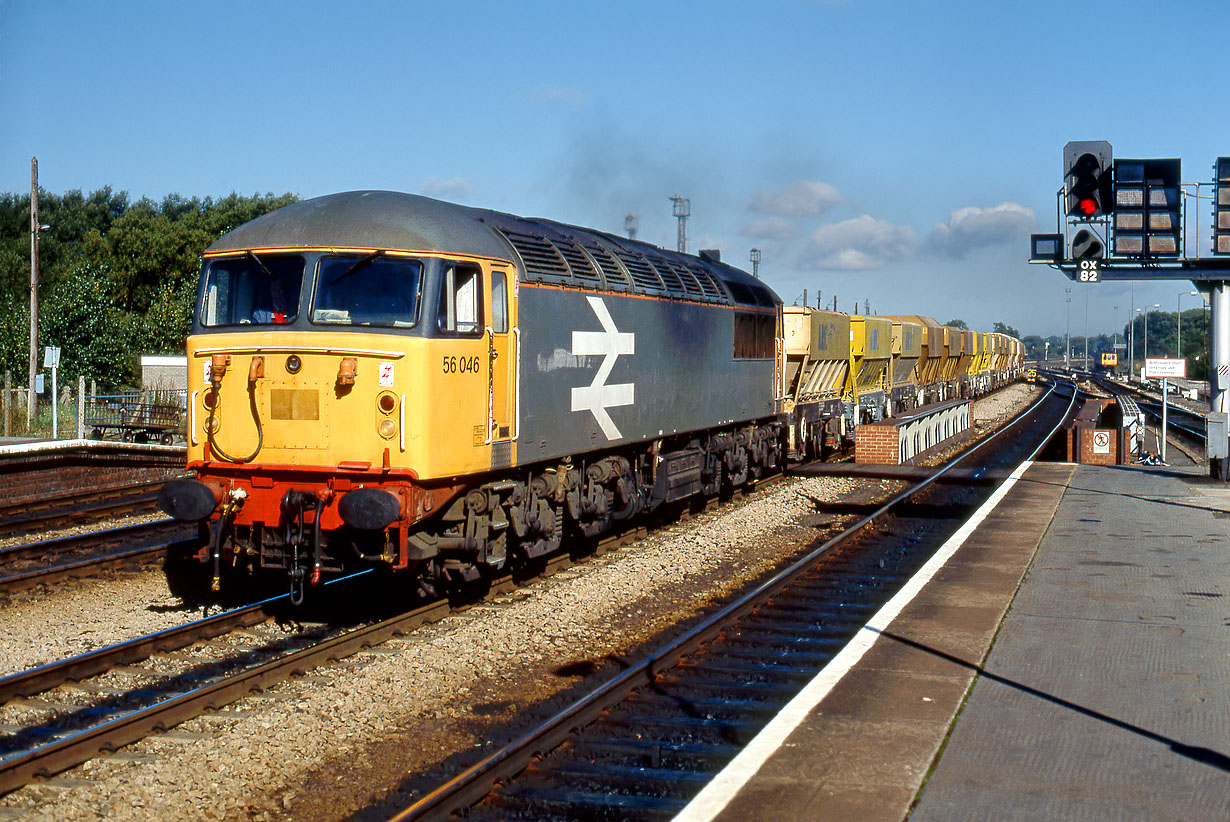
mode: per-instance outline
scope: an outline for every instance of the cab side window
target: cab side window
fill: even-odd
[[[491,310],[492,314],[491,325],[494,333],[507,333],[509,327],[508,318],[508,307],[506,283],[506,273],[501,270],[493,270],[491,278]]]
[[[437,313],[437,329],[443,333],[464,336],[481,336],[484,332],[481,307],[481,273],[479,268],[457,265],[445,269]]]

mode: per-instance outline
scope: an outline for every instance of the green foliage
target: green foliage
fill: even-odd
[[[964,330],[969,330],[969,328],[965,321],[958,319],[949,320],[945,325]]]
[[[87,264],[52,287],[40,308],[40,346],[57,346],[61,348],[59,379],[62,384],[75,382],[79,376],[97,380],[108,387],[139,384],[139,350],[133,346],[133,316],[116,307],[108,295],[108,270]]]
[[[1029,335],[1022,338],[1026,358],[1031,359],[1042,360],[1045,354],[1045,341],[1040,335]]]
[[[1020,340],[1020,333],[1014,328],[1004,323],[996,321],[993,325],[993,332],[1007,335]]]
[[[86,196],[79,189],[60,195],[39,191],[39,221],[51,227],[39,233],[40,317],[39,351],[48,344],[62,347],[61,379],[76,379],[78,373],[111,388],[137,380],[140,354],[182,354],[189,327],[203,249],[228,231],[263,214],[296,201],[296,195],[231,195],[215,200],[168,195],[159,203],[147,198],[131,203],[128,194],[105,187]],[[24,385],[29,367],[30,195],[0,194],[0,370],[12,370],[15,384]]]

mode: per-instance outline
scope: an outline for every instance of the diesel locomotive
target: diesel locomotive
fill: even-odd
[[[856,424],[926,402],[981,392],[1020,375],[1020,344],[1008,337],[959,331],[919,317],[860,317],[784,305],[772,289],[709,252],[687,255],[588,229],[386,191],[358,191],[311,199],[271,212],[226,234],[205,251],[188,353],[188,466],[197,476],[165,485],[159,502],[169,515],[201,525],[198,549],[176,560],[199,568],[215,592],[232,576],[280,576],[296,602],[325,576],[370,565],[401,573],[426,595],[556,552],[569,537],[592,538],[633,517],[752,483],[794,454],[820,453],[850,442]]]

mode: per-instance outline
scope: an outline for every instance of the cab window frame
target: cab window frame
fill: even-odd
[[[322,328],[404,333],[421,327],[426,279],[428,275],[428,261],[420,257],[384,252],[377,254],[354,251],[330,251],[319,254],[314,263],[309,309],[306,313],[311,326]],[[377,314],[369,314],[332,320],[319,315],[323,311],[339,311],[344,309],[320,307],[325,266],[332,260],[352,260],[356,263],[371,258],[367,265],[395,263],[409,266],[414,269],[413,307],[411,311],[401,314],[394,312],[386,312],[387,317],[402,317],[385,321],[373,321]]]
[[[438,294],[435,307],[435,332],[438,336],[453,338],[481,338],[486,334],[484,288],[486,280],[481,266],[467,262],[444,260],[440,270]],[[465,276],[465,282],[458,283],[458,273]],[[468,312],[473,311],[472,319]]]
[[[255,253],[245,252],[209,258],[203,269],[196,323],[203,330],[225,329],[252,326],[260,328],[294,325],[303,315],[303,286],[311,265],[309,256],[301,253]],[[293,313],[287,312],[288,319],[281,323],[257,320],[254,315],[262,306],[271,305],[269,289],[275,282],[283,285],[285,298],[293,301]],[[218,281],[220,272],[238,266],[248,268],[242,274],[229,270],[227,282]],[[229,313],[220,322],[217,315],[223,309],[218,293],[228,304]]]

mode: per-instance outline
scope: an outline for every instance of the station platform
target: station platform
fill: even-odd
[[[1197,469],[1051,464],[1031,465],[943,563],[899,612],[859,633],[872,635],[865,652],[778,740],[764,739],[777,720],[743,752],[766,749],[754,766],[732,762],[678,818],[692,820],[845,820],[1230,819],[1230,487],[1210,481]]]

